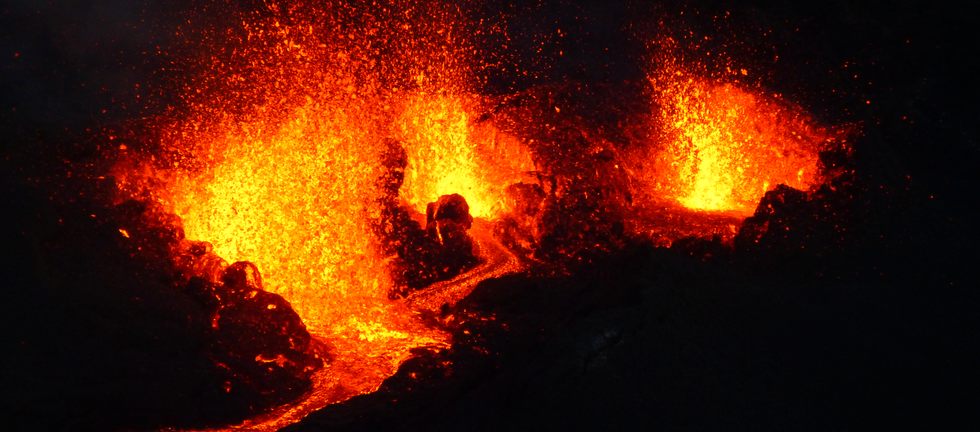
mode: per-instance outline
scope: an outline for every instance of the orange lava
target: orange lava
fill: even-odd
[[[746,216],[752,213],[765,192],[783,184],[802,190],[807,190],[820,183],[819,152],[831,136],[806,114],[775,98],[743,85],[697,76],[678,67],[669,66],[651,78],[655,93],[660,138],[652,153],[652,169],[641,176],[655,195],[673,200],[690,210],[727,213],[736,216]]]
[[[522,180],[527,172],[534,170],[534,164],[524,144],[515,138],[500,131],[488,123],[475,123],[473,114],[478,112],[475,99],[420,93],[408,99],[403,112],[396,121],[395,135],[405,146],[408,157],[404,183],[401,189],[401,197],[420,213],[424,213],[426,204],[435,201],[441,195],[459,193],[466,198],[474,217],[492,218],[501,211],[504,197],[504,188],[508,185]]]
[[[502,134],[488,123],[475,122],[483,103],[469,90],[465,64],[469,59],[456,35],[467,34],[454,27],[466,21],[452,17],[453,11],[419,6],[383,9],[386,18],[343,7],[277,7],[244,17],[225,31],[215,31],[202,44],[215,54],[200,61],[200,77],[184,85],[183,108],[169,114],[157,125],[162,152],[118,173],[120,187],[125,194],[148,199],[181,219],[187,239],[212,243],[215,253],[228,262],[251,261],[261,270],[266,290],[282,295],[292,305],[313,335],[328,344],[333,361],[315,377],[313,396],[268,421],[243,425],[249,429],[276,429],[312,410],[375,389],[418,347],[446,347],[450,336],[422,323],[416,310],[386,297],[392,282],[370,226],[380,217],[380,179],[388,168],[381,163],[387,140],[394,138],[404,146],[409,160],[401,198],[419,211],[443,194],[459,193],[466,197],[475,216],[493,217],[506,185],[533,168],[529,153],[516,138]],[[353,22],[364,28],[348,29]]]

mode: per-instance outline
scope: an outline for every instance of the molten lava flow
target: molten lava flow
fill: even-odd
[[[394,3],[368,12],[354,6],[266,3],[267,9],[232,20],[227,29],[206,29],[202,41],[193,41],[191,52],[211,52],[196,65],[200,76],[181,85],[183,103],[153,126],[159,136],[159,150],[130,165],[120,163],[116,175],[124,195],[150,201],[178,218],[189,240],[211,242],[215,254],[227,262],[252,261],[261,271],[265,289],[281,295],[295,309],[311,333],[329,347],[329,363],[315,376],[312,396],[262,419],[253,419],[240,426],[252,430],[273,430],[325,405],[376,389],[417,347],[446,347],[449,336],[420,322],[417,311],[387,297],[393,283],[372,229],[382,215],[381,198],[387,194],[378,180],[399,167],[384,165],[393,137],[406,151],[405,181],[400,191],[402,199],[421,212],[442,194],[461,193],[469,202],[474,216],[494,217],[505,187],[533,168],[529,153],[516,138],[501,133],[488,122],[475,121],[485,103],[470,90],[466,64],[476,51],[456,38],[466,34],[453,4],[420,2],[408,4]],[[227,263],[191,266],[213,280]],[[432,304],[443,305],[448,300],[433,297]]]
[[[820,182],[818,151],[829,136],[818,128],[808,116],[760,92],[735,84],[715,81],[697,76],[676,68],[670,68],[653,78],[663,143],[656,151],[654,167],[656,175],[652,182],[656,194],[673,199],[691,210],[721,212],[743,216],[751,214],[765,192],[781,183],[805,191]]]
[[[495,216],[501,209],[505,186],[523,180],[523,174],[535,169],[530,154],[524,145],[514,137],[499,131],[488,123],[474,123],[477,102],[472,98],[455,97],[445,94],[430,94],[420,93],[407,100],[403,111],[396,121],[394,134],[406,149],[408,160],[401,197],[420,213],[424,213],[426,204],[443,195],[457,193],[466,197],[472,216],[488,218]]]

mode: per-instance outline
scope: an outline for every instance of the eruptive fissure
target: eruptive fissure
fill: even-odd
[[[750,215],[763,194],[781,184],[805,191],[821,182],[819,152],[833,136],[799,109],[756,88],[699,75],[666,58],[649,76],[653,117],[637,120],[656,130],[647,141],[625,148],[589,143],[588,166],[564,165],[555,143],[507,132],[487,113],[495,104],[477,91],[471,71],[479,51],[463,35],[474,30],[456,8],[444,5],[387,6],[375,17],[350,7],[271,7],[203,40],[217,52],[197,65],[201,75],[184,86],[183,104],[156,121],[160,148],[119,162],[115,175],[123,197],[149,203],[162,223],[181,227],[187,238],[172,253],[188,280],[206,281],[271,310],[291,306],[318,343],[282,349],[311,351],[326,364],[304,363],[297,373],[313,380],[313,390],[303,401],[242,425],[247,428],[271,429],[291,422],[313,409],[374,390],[419,348],[446,349],[450,337],[422,317],[461,297],[460,291],[443,287],[421,296],[414,292],[472,271],[476,281],[522,267],[515,254],[537,263],[601,245],[597,235],[627,236],[623,213],[645,206],[699,215],[695,235],[717,234],[719,225],[731,238],[739,218]],[[254,363],[281,367],[292,360],[278,353],[259,353]],[[537,160],[541,154],[556,171],[587,170],[586,175],[542,172]],[[647,219],[649,225],[677,224],[668,218]],[[670,241],[692,233],[681,229],[668,235]],[[215,330],[222,326],[220,306],[215,312]],[[581,237],[574,247],[567,239]]]

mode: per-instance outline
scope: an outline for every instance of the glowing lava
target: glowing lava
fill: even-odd
[[[505,186],[523,180],[524,174],[535,169],[530,154],[524,145],[514,137],[501,132],[488,123],[475,123],[473,113],[478,112],[475,98],[466,98],[421,93],[408,99],[403,113],[396,121],[394,134],[406,149],[408,160],[401,197],[420,213],[424,213],[426,204],[435,201],[441,195],[457,193],[466,197],[472,216],[487,218],[494,217],[502,208]]]
[[[818,153],[830,136],[805,114],[774,98],[740,85],[700,77],[678,68],[671,67],[651,79],[654,88],[662,141],[653,156],[655,176],[652,180],[653,188],[658,195],[670,197],[691,210],[725,212],[742,216],[751,214],[765,192],[782,183],[801,190],[807,190],[820,182]]]
[[[383,116],[372,110],[373,103],[335,93],[324,93],[259,107],[243,115],[199,118],[208,127],[198,128],[198,118],[174,130],[168,144],[177,149],[193,149],[183,161],[193,168],[170,169],[166,186],[153,191],[162,206],[180,217],[188,239],[210,241],[216,253],[227,261],[249,260],[261,269],[266,289],[287,299],[311,332],[329,345],[334,359],[315,379],[316,397],[324,404],[373,390],[394,372],[415,347],[447,345],[448,336],[421,323],[413,311],[386,298],[391,282],[369,229],[372,218],[376,218],[377,180],[385,168],[380,164],[381,128],[362,125],[379,125]]]
[[[187,239],[212,243],[214,252],[226,261],[252,261],[260,269],[266,290],[282,295],[300,315],[310,332],[330,348],[331,362],[314,377],[314,392],[309,398],[267,420],[242,424],[249,429],[276,429],[316,408],[376,389],[417,347],[447,347],[449,336],[422,323],[414,309],[388,298],[392,280],[371,228],[380,215],[381,177],[394,167],[384,166],[382,154],[393,137],[407,152],[406,180],[401,193],[406,203],[424,212],[425,204],[447,193],[463,193],[476,216],[491,217],[508,181],[533,168],[529,154],[515,138],[501,134],[491,125],[477,122],[481,101],[467,89],[466,57],[453,35],[468,34],[453,27],[463,22],[451,6],[393,5],[371,13],[344,6],[280,5],[269,3],[266,10],[244,16],[226,29],[205,30],[203,40],[188,39],[211,53],[193,66],[200,75],[183,84],[182,104],[155,124],[160,150],[129,165],[121,164],[116,175],[124,195],[150,201],[179,218]],[[206,271],[220,273],[221,262]]]

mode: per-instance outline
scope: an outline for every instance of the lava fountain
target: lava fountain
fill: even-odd
[[[264,289],[286,298],[312,334],[329,348],[330,363],[314,377],[314,391],[298,408],[273,414],[270,421],[250,421],[242,427],[268,429],[282,426],[313,409],[376,389],[418,347],[447,347],[448,335],[421,322],[417,311],[387,297],[393,280],[371,227],[381,214],[379,178],[394,167],[385,166],[382,152],[393,138],[407,151],[406,181],[400,193],[406,205],[421,212],[442,194],[460,193],[470,201],[475,216],[493,217],[507,182],[520,178],[520,172],[534,168],[529,154],[517,139],[499,132],[491,124],[477,123],[481,101],[469,91],[461,44],[457,27],[464,22],[451,7],[431,8],[421,4],[407,7],[390,7],[377,16],[345,7],[273,7],[245,16],[223,31],[209,31],[202,43],[214,52],[195,65],[201,75],[183,85],[183,104],[158,120],[159,150],[119,166],[116,175],[123,195],[152,202],[164,212],[178,216],[188,240],[210,242],[216,255],[226,262],[251,261],[261,270]],[[505,157],[509,162],[490,166],[485,162]],[[204,277],[216,280],[221,266]]]
[[[445,95],[418,94],[406,101],[404,112],[396,120],[395,135],[405,146],[408,156],[404,185],[401,190],[402,198],[420,213],[424,213],[426,204],[434,201],[441,195],[458,193],[467,198],[472,216],[490,219],[502,210],[505,186],[523,180],[526,173],[534,170],[534,163],[525,145],[516,138],[499,130],[487,122],[476,122],[472,113],[480,112],[476,97],[452,97]]]
[[[753,88],[733,80],[709,78],[710,74],[698,74],[696,68],[684,68],[673,58],[661,61],[661,67],[649,77],[653,93],[654,119],[658,133],[646,156],[647,164],[637,177],[657,199],[672,201],[692,211],[726,214],[738,217],[750,216],[764,193],[781,184],[806,191],[822,183],[819,154],[835,136],[802,110],[759,88]],[[743,77],[749,73],[746,69],[740,68],[729,74]]]

